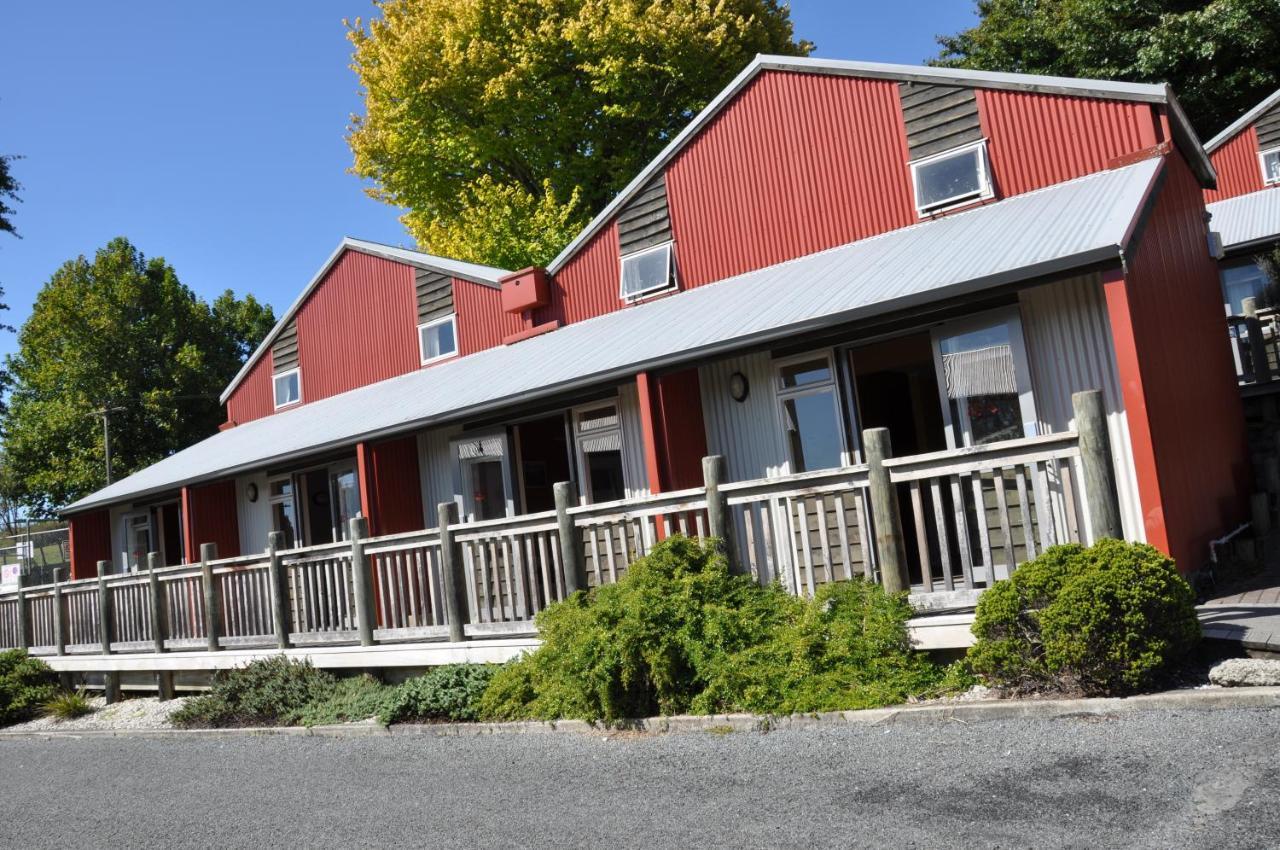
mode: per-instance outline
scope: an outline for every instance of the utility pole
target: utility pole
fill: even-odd
[[[100,416],[103,423],[106,484],[110,485],[113,481],[110,436],[110,414],[114,412],[122,412],[127,408],[121,407],[111,407],[109,404],[98,410],[93,411],[91,415]]]

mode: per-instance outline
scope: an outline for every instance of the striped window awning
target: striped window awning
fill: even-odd
[[[948,397],[953,400],[985,395],[1016,394],[1018,390],[1011,347],[1007,343],[983,348],[942,355]]]
[[[458,443],[458,459],[465,460],[492,458],[501,458],[503,454],[503,441],[501,437],[493,436]]]

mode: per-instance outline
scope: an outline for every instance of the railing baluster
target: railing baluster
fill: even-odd
[[[959,475],[949,476],[950,488],[953,504],[953,515],[962,571],[966,589],[974,589],[972,554],[966,516],[962,489]]]
[[[1016,556],[1007,501],[1006,482],[1003,468],[997,468],[993,475],[998,512],[1005,556],[1005,570],[1003,575],[997,578],[1008,578],[1016,566]]]
[[[940,559],[943,575],[943,583],[945,590],[950,591],[954,590],[954,579],[951,556],[950,543],[947,532],[947,527],[941,494],[940,482],[938,478],[934,477],[928,480],[938,542]]]
[[[920,486],[920,482],[914,480],[909,483],[909,491],[921,568],[923,592],[928,593],[933,593],[932,563]]]

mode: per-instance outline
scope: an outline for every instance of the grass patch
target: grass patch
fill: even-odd
[[[63,691],[46,701],[41,707],[42,715],[61,721],[66,721],[87,715],[93,711],[88,695],[82,689],[73,692]]]

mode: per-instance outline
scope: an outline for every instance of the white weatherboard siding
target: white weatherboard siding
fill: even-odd
[[[644,456],[643,427],[637,385],[632,382],[619,385],[619,414],[622,433],[622,452],[627,499],[648,495],[650,490]]]
[[[768,351],[724,359],[699,368],[699,377],[708,449],[710,453],[725,456],[729,481],[752,480],[785,474],[786,455],[778,421],[772,375],[773,371],[771,357]],[[742,402],[734,401],[729,392],[730,377],[738,371],[747,378],[749,389],[747,398]]]
[[[1108,313],[1099,275],[1095,273],[1054,282],[1021,291],[1020,298],[1024,333],[1031,369],[1039,428],[1043,434],[1073,430],[1075,425],[1071,399],[1073,392],[1099,388],[1104,394],[1124,531],[1127,539],[1145,541],[1145,531],[1126,414],[1117,370]]]

